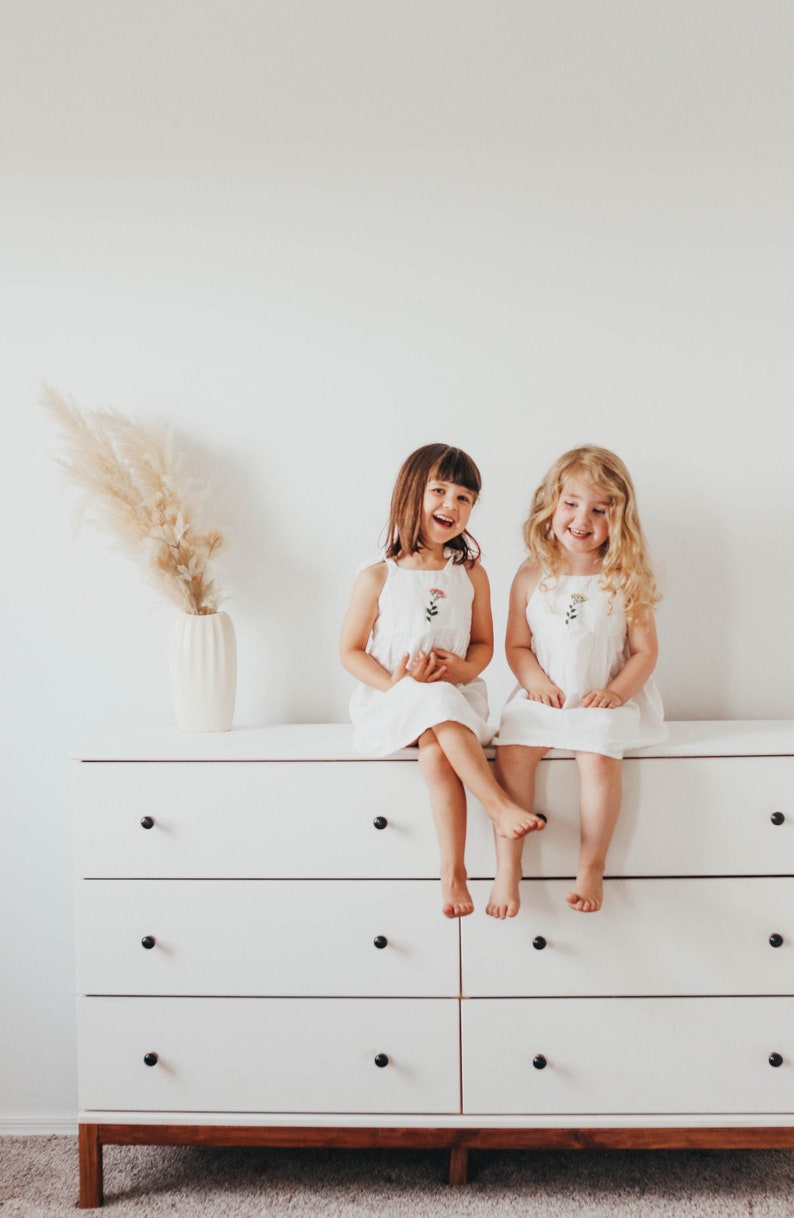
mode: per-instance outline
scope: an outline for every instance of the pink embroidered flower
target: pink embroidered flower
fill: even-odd
[[[442,589],[436,588],[430,588],[430,602],[426,608],[426,621],[431,622],[433,617],[437,615],[438,611],[438,607],[437,603],[439,599],[446,599],[446,594]]]

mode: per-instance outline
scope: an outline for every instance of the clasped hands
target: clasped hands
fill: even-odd
[[[418,651],[411,657],[408,652],[402,656],[391,676],[391,686],[407,676],[421,683],[430,683],[442,680],[455,684],[464,684],[467,680],[466,661],[456,654],[446,650],[435,648],[428,651]]]

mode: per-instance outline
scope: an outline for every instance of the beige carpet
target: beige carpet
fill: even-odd
[[[415,1151],[138,1148],[109,1146],[104,1149],[107,1217],[244,1218],[256,1215],[335,1218],[425,1218],[426,1214],[461,1218],[628,1218],[636,1215],[714,1218],[718,1215],[748,1215],[754,1218],[794,1218],[794,1151],[494,1152],[471,1154],[471,1183],[452,1190],[444,1182],[448,1156],[438,1151]],[[0,1217],[5,1218],[74,1215],[77,1198],[77,1141],[71,1137],[0,1137]]]

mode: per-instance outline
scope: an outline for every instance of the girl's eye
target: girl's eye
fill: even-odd
[[[564,501],[564,506],[568,507],[569,508],[576,508],[577,504],[575,502],[569,501]]]
[[[600,508],[595,508],[594,510],[594,514],[605,515],[606,515],[606,509]]]

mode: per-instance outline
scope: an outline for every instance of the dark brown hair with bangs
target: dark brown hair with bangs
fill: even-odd
[[[392,496],[385,553],[387,557],[396,558],[401,554],[413,554],[425,547],[421,528],[423,499],[428,481],[434,478],[462,486],[478,497],[481,487],[481,475],[475,463],[463,450],[439,443],[424,446],[414,451],[406,460],[399,471]],[[456,564],[477,560],[480,554],[479,544],[467,530],[447,543],[455,551],[454,560]]]

